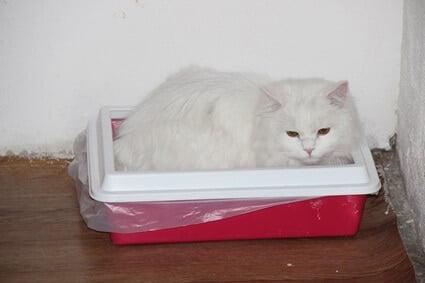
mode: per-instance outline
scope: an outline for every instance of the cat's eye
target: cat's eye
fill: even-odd
[[[317,135],[326,135],[330,132],[330,128],[321,128],[323,129],[319,129],[317,133],[319,134]]]
[[[288,131],[286,132],[289,137],[294,137],[294,138],[299,136],[299,133],[295,131]]]

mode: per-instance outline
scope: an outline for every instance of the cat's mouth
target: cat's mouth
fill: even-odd
[[[308,154],[305,155],[301,153],[301,154],[298,152],[285,152],[290,159],[296,160],[301,163],[307,165],[314,165],[320,163],[322,159],[322,157],[315,154],[308,155]]]
[[[307,164],[313,165],[318,163],[320,162],[320,158],[315,156],[310,155],[302,159],[303,162]]]

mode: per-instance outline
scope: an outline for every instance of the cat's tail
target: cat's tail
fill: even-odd
[[[135,139],[130,140],[129,137],[121,137],[114,141],[113,145],[114,155],[114,163],[116,171],[137,171],[146,170],[146,156],[140,152],[140,150],[134,145]]]

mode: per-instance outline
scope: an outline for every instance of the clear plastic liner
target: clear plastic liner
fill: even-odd
[[[74,143],[74,151],[75,157],[68,169],[69,174],[75,181],[79,205],[81,214],[88,227],[96,231],[120,233],[132,233],[158,230],[203,223],[219,220],[231,217],[278,205],[286,204],[308,199],[312,197],[285,198],[275,199],[244,199],[212,200],[180,201],[152,202],[128,202],[106,203],[97,201],[90,197],[88,176],[87,153],[86,131],[82,131],[77,137]]]

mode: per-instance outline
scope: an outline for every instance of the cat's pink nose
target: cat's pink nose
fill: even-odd
[[[315,148],[307,148],[303,149],[308,153],[309,157],[311,155],[314,149]]]

